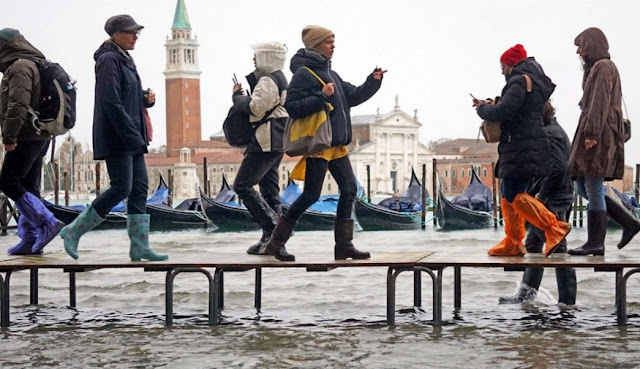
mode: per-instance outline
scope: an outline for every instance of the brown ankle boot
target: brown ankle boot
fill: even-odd
[[[365,259],[370,259],[370,253],[357,250],[352,243],[353,237],[353,231],[354,223],[353,219],[340,219],[336,218],[334,235],[335,239],[335,243],[334,254],[335,260],[345,260],[349,258],[356,260]]]
[[[295,257],[286,251],[285,244],[290,237],[297,222],[288,218],[284,215],[279,218],[278,222],[271,235],[271,237],[266,247],[265,252],[270,255],[281,261],[295,261]]]

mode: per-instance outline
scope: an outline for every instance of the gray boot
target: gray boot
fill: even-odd
[[[606,235],[607,211],[587,211],[587,221],[588,239],[586,243],[577,248],[568,250],[569,255],[604,255],[605,250],[604,241]]]
[[[576,300],[577,290],[576,272],[574,268],[566,267],[556,268],[556,277],[558,289],[558,296],[559,294],[558,302],[567,305],[574,305]]]
[[[499,304],[513,304],[526,302],[535,300],[544,272],[544,268],[534,268],[530,267],[525,269],[520,287],[515,296],[501,297],[499,299]]]

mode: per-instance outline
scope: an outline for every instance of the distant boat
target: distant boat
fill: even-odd
[[[483,184],[473,168],[469,186],[456,202],[447,199],[443,194],[441,188],[439,191],[436,215],[439,226],[444,230],[453,229],[474,229],[492,227],[494,219],[492,212],[493,208],[491,190]],[[480,208],[484,210],[476,210]]]
[[[419,229],[422,224],[422,186],[414,171],[412,169],[412,176],[408,187],[403,196],[399,197],[392,197],[384,200],[377,204],[369,203],[357,196],[354,205],[354,210],[359,223],[363,230],[368,231],[395,230],[402,230]]]
[[[335,194],[333,195],[324,195],[315,203],[310,206],[303,214],[296,225],[295,230],[300,231],[325,230],[333,230],[335,222],[337,206],[339,195]],[[293,179],[289,178],[288,184],[281,196],[283,214],[287,211],[292,203],[299,197],[302,192]]]
[[[218,227],[218,231],[227,232],[260,230],[261,228],[257,223],[253,221],[253,217],[245,207],[235,202],[236,194],[230,187],[224,175],[223,176],[223,182],[220,190],[215,198],[209,197],[200,189],[200,195],[202,208],[204,213],[209,220]]]

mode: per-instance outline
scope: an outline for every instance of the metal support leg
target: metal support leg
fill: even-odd
[[[214,278],[217,280],[217,289],[216,293],[218,301],[218,308],[221,312],[224,308],[224,270],[220,269],[216,269]]]
[[[414,273],[414,306],[417,307],[421,307],[422,295],[422,284],[421,273],[419,270],[415,270]]]
[[[76,308],[76,272],[74,271],[70,271],[69,274],[69,283],[70,303],[70,307]]]
[[[400,273],[407,271],[413,271],[426,272],[431,276],[433,284],[433,320],[434,324],[439,325],[442,323],[442,269],[438,269],[437,276],[432,270],[425,267],[403,268],[397,268],[389,267],[387,275],[387,321],[388,325],[395,325],[395,287],[397,278]]]
[[[37,305],[38,303],[38,269],[36,268],[32,268],[34,269],[30,269],[30,304],[33,305]]]
[[[634,274],[640,272],[640,268],[636,268],[631,270],[623,275],[623,269],[616,270],[616,306],[617,326],[623,326],[627,324],[626,299],[626,285],[629,277]]]
[[[462,295],[461,286],[461,267],[457,266],[455,267],[454,268],[454,308],[456,311],[461,309],[461,293]]]
[[[255,271],[255,300],[254,305],[255,303],[255,307],[259,312],[261,309],[261,295],[262,277],[262,273],[261,268],[256,268]]]
[[[7,271],[4,278],[4,280],[0,274],[0,327],[8,327],[10,324],[10,295],[9,290],[11,271]]]
[[[219,322],[219,309],[218,294],[219,290],[217,282],[218,282],[207,270],[200,268],[176,268],[167,271],[166,280],[166,326],[173,326],[173,284],[176,276],[181,273],[201,273],[205,275],[209,282],[209,325],[217,325]],[[218,276],[218,270],[216,270],[215,275]]]

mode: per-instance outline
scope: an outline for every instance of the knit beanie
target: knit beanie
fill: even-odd
[[[516,64],[520,61],[527,58],[527,53],[522,44],[517,44],[510,48],[502,54],[500,60],[504,65],[512,66]]]
[[[4,42],[7,43],[11,42],[17,38],[20,34],[18,30],[10,28],[5,28],[1,30],[0,31],[0,42]]]
[[[306,48],[313,48],[319,44],[326,39],[330,37],[335,35],[332,31],[326,28],[320,26],[312,25],[308,25],[303,28],[302,33],[302,40]]]

